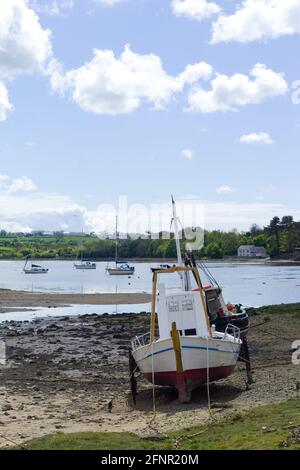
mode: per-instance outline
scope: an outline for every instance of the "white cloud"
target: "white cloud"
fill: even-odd
[[[194,150],[188,148],[184,148],[186,149],[183,149],[181,153],[184,158],[189,159],[193,159],[195,155],[195,154]]]
[[[27,147],[32,148],[36,146],[36,142],[30,141],[26,141],[24,145]]]
[[[268,133],[264,132],[258,132],[256,133],[246,134],[241,136],[240,138],[240,142],[242,143],[251,144],[259,144],[270,145],[274,143],[271,137]]]
[[[251,224],[255,223],[261,226],[267,225],[271,219],[275,214],[281,217],[286,214],[292,214],[298,221],[300,218],[300,211],[292,207],[287,206],[283,204],[273,203],[260,203],[262,202],[246,203],[230,202],[218,203],[206,201],[204,202],[205,212],[205,225],[206,229],[218,229],[229,230],[236,227],[239,230],[248,230]]]
[[[228,185],[222,185],[215,189],[218,194],[227,194],[232,193],[236,191],[236,188],[234,188]]]
[[[230,15],[221,14],[213,24],[212,29],[212,43],[236,41],[245,43],[266,38],[276,38],[285,35],[290,35],[300,33],[300,0],[245,0],[238,5],[234,14]]]
[[[141,55],[133,52],[127,44],[118,59],[111,50],[95,50],[92,60],[79,68],[63,73],[61,65],[54,60],[50,64],[48,71],[53,89],[63,94],[68,93],[75,103],[84,110],[100,114],[116,114],[129,113],[137,109],[144,103],[150,103],[157,109],[162,109],[171,101],[175,94],[183,91],[185,85],[190,85],[202,78],[206,81],[212,72],[211,66],[203,62],[187,66],[183,72],[176,76],[168,75],[164,69],[160,57],[153,54]]]
[[[12,106],[9,100],[8,93],[6,86],[5,87],[4,83],[0,82],[0,121],[5,121],[7,116],[8,112],[11,111],[13,107]]]
[[[127,0],[94,0],[94,3],[97,3],[103,5],[103,6],[112,7],[118,4],[122,3]]]
[[[52,16],[59,16],[73,9],[74,5],[74,0],[30,0],[29,4],[36,12],[41,13]]]
[[[9,100],[7,88],[4,82],[12,79],[16,76],[22,74],[27,74],[35,72],[44,72],[48,60],[52,57],[51,35],[50,31],[41,27],[38,16],[28,5],[27,0],[6,0],[0,2],[0,121],[4,121],[8,113],[13,107]]]
[[[206,90],[199,86],[195,86],[191,91],[188,97],[189,109],[187,110],[205,113],[220,111],[236,111],[238,107],[253,104],[259,104],[270,98],[283,95],[287,92],[288,86],[284,78],[283,74],[274,72],[273,70],[269,69],[263,64],[256,64],[250,72],[250,76],[238,73],[230,76],[219,74],[211,81],[211,90]]]
[[[194,19],[201,21],[204,19],[209,18],[216,14],[220,13],[221,9],[216,3],[210,1],[204,0],[172,0],[171,5],[173,12],[176,16],[185,16],[189,18]]]
[[[39,22],[39,18],[33,10],[29,8],[26,0],[8,0],[0,2],[0,79],[11,78],[19,74],[25,74],[43,70],[46,62],[52,54],[51,39],[50,31],[42,28]]]
[[[32,191],[36,189],[36,187],[32,180],[28,177],[22,176],[22,177],[12,180],[9,190],[9,192],[13,193],[22,191],[23,192],[28,192]]]
[[[42,229],[49,230],[77,230],[85,226],[85,217],[86,209],[83,207],[71,201],[69,197],[60,195],[35,192],[27,195],[13,194],[4,194],[0,193],[0,228],[7,230],[29,231]]]
[[[205,62],[200,62],[193,64],[188,64],[182,73],[179,74],[177,81],[182,85],[187,84],[191,85],[197,82],[201,79],[207,81],[212,76],[213,72],[213,67]]]
[[[84,206],[73,201],[69,196],[60,194],[41,192],[37,190],[11,192],[7,190],[14,179],[6,175],[0,175],[0,229],[13,231],[52,230],[78,231],[83,229],[88,232],[99,232],[106,230],[113,234],[115,220],[116,208],[112,205],[100,205],[92,209],[88,209]],[[184,226],[195,226],[194,216],[201,215],[201,221],[204,215],[205,229],[231,229],[235,227],[241,230],[248,229],[252,222],[262,226],[266,224],[275,214],[280,217],[287,214],[292,214],[298,221],[300,217],[300,211],[282,204],[257,202],[253,203],[221,202],[203,201],[196,195],[189,196],[184,199],[176,199],[179,216]],[[145,217],[138,215],[138,205],[128,206],[128,228],[135,227],[137,217],[139,217],[139,226],[142,233],[149,228],[149,219],[147,215],[151,214],[154,221],[153,232],[158,229],[169,230],[170,226],[171,209],[169,201],[161,201],[153,205],[151,212],[149,207]],[[190,202],[197,210],[187,209]],[[126,230],[126,226],[122,230]]]
[[[36,186],[33,181],[29,178],[25,176],[13,179],[7,175],[0,175],[0,194],[7,193],[28,192],[36,190]]]

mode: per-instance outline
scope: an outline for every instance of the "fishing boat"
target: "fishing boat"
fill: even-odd
[[[48,269],[36,264],[33,264],[31,261],[28,266],[28,264],[29,260],[27,258],[25,264],[23,268],[23,272],[26,274],[45,274],[50,270]]]
[[[115,264],[113,267],[109,266],[106,267],[106,273],[110,275],[125,275],[130,276],[134,274],[135,272],[135,268],[134,266],[130,266],[128,262],[126,261],[122,261],[118,260],[118,216],[116,216],[116,224],[115,245]]]
[[[96,263],[88,260],[82,260],[78,263],[74,263],[74,265],[75,269],[86,270],[96,269]]]
[[[167,269],[155,270],[153,274],[152,303],[150,331],[131,339],[131,354],[138,368],[148,381],[156,385],[167,385],[176,387],[180,401],[184,403],[190,401],[192,391],[202,384],[222,379],[230,375],[234,371],[239,355],[242,343],[239,328],[231,324],[227,325],[225,331],[218,331],[215,325],[211,325],[207,306],[205,293],[197,267],[184,265],[182,261],[178,233],[178,227],[175,203],[172,197],[173,217],[178,261],[178,265]],[[162,278],[168,279],[170,275],[179,277],[179,288],[168,290]],[[194,289],[192,283],[196,284]]]

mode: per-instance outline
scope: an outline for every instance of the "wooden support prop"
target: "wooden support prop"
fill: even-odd
[[[254,381],[252,375],[251,367],[250,356],[248,346],[247,338],[245,336],[243,339],[242,337],[241,355],[243,360],[244,360],[246,368],[247,380],[247,386],[248,386],[254,383]]]
[[[177,383],[177,387],[179,398],[182,403],[186,403],[190,401],[190,395],[188,392],[183,369],[182,355],[181,350],[180,338],[179,333],[177,329],[176,322],[172,322],[172,329],[171,334],[173,346],[176,361]]]
[[[173,348],[175,353],[176,364],[176,368],[177,372],[183,372],[183,368],[181,350],[180,340],[179,333],[177,329],[176,322],[173,322],[172,325],[171,337],[172,337]]]
[[[129,357],[129,366],[130,380],[131,392],[132,398],[134,405],[136,404],[137,388],[137,384],[135,376],[135,373],[137,365],[130,349],[129,349],[128,353]]]

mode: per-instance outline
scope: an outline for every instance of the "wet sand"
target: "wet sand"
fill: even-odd
[[[144,435],[154,434],[206,422],[209,418],[205,386],[194,392],[192,402],[187,405],[179,404],[175,390],[167,387],[157,387],[155,392],[156,406],[156,417],[152,412],[152,387],[142,377],[138,377],[138,389],[137,406],[132,406],[128,377],[128,348],[132,337],[149,329],[149,314],[96,315],[39,319],[29,322],[5,322],[0,325],[0,337],[7,345],[7,364],[0,367],[0,446],[9,445],[8,439],[20,443],[31,438],[59,431],[67,432],[86,431],[129,431]],[[291,364],[291,345],[300,330],[300,318],[286,320],[284,316],[277,315],[264,325],[258,326],[265,320],[264,315],[251,317],[252,328],[249,334],[249,342],[255,382],[248,390],[243,363],[238,363],[235,373],[230,377],[211,385],[211,399],[214,405],[213,413],[216,418],[260,404],[274,402],[296,396],[297,385],[300,381],[300,367]]]
[[[29,309],[45,307],[60,307],[72,304],[83,305],[91,305],[140,304],[150,302],[151,296],[146,293],[127,293],[83,294],[59,294],[55,293],[51,294],[47,293],[38,293],[5,289],[0,289],[0,313],[16,311],[25,311]]]

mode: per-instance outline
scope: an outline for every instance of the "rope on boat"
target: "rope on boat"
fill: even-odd
[[[153,340],[151,344],[152,354],[152,392],[153,410],[153,417],[151,421],[152,423],[155,419],[156,417],[156,410],[155,393],[155,382],[154,365],[154,355],[153,346],[154,342]]]
[[[210,381],[209,368],[209,352],[208,335],[206,339],[207,349],[207,378],[206,383],[207,381],[207,394],[208,408],[210,416],[211,418],[212,416],[211,405],[210,388],[209,379]]]
[[[219,289],[220,287],[217,281],[207,266],[202,262],[198,262],[197,265],[198,268],[202,270],[208,279],[212,284],[212,285],[216,285]]]

